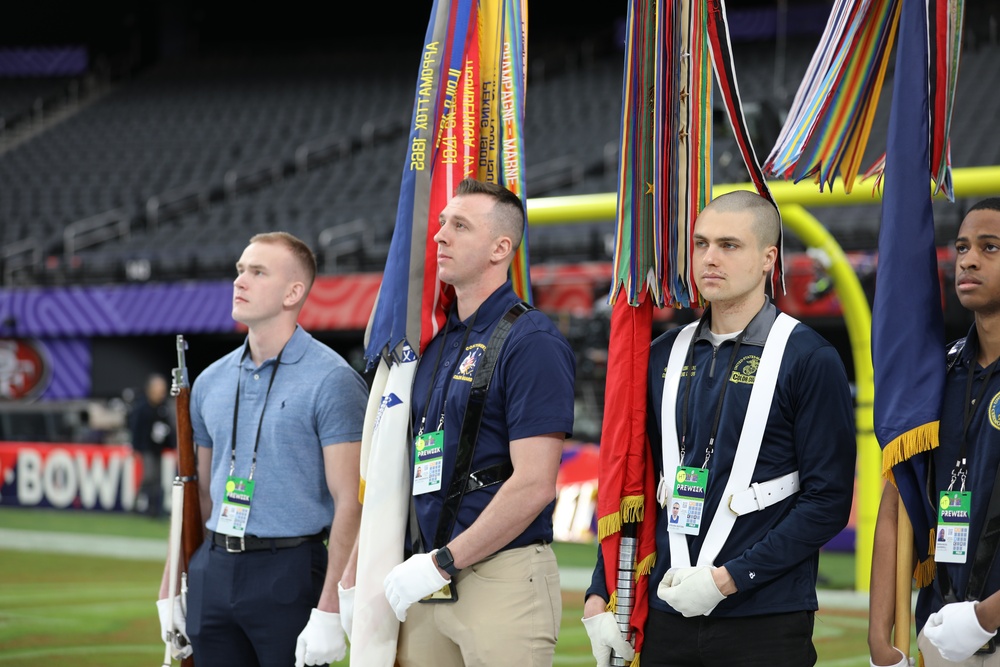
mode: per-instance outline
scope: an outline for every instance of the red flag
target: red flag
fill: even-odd
[[[617,600],[618,566],[623,524],[635,524],[636,551],[633,602],[629,623],[637,655],[641,650],[648,609],[646,602],[648,575],[655,561],[655,480],[647,431],[647,376],[652,326],[653,302],[644,289],[638,306],[629,305],[627,299],[618,298],[613,308],[606,384],[605,413],[608,417],[603,421],[599,466],[598,531],[605,567],[606,586],[612,597],[612,607]],[[654,513],[648,522],[643,520],[646,509]]]

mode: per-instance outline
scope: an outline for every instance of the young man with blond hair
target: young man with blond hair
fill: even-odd
[[[206,538],[189,563],[187,604],[181,619],[198,664],[220,666],[326,664],[344,657],[346,645],[339,615],[337,586],[356,537],[360,520],[358,496],[361,435],[368,390],[361,377],[337,353],[317,341],[297,324],[297,318],[316,276],[314,253],[300,240],[284,231],[254,235],[235,266],[232,318],[248,327],[245,343],[208,367],[194,382],[191,395],[191,420],[197,452],[199,487]],[[160,593],[161,626],[177,592],[169,590],[165,574]]]

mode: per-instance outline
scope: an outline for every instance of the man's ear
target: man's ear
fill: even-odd
[[[765,252],[763,270],[765,274],[770,273],[774,267],[777,259],[778,253],[777,246],[772,245],[767,248]]]
[[[513,252],[513,243],[509,236],[500,236],[494,241],[495,245],[491,258],[494,263],[499,263],[504,261]]]
[[[287,291],[283,302],[285,307],[289,308],[300,305],[305,295],[305,284],[299,280],[290,285]]]

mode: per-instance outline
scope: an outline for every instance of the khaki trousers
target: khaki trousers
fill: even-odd
[[[958,663],[949,661],[942,657],[930,641],[926,639],[922,630],[916,640],[921,653],[925,667],[1000,667],[1000,649],[993,654],[975,655],[964,661]]]
[[[408,608],[406,621],[401,625],[398,643],[397,662],[402,667],[551,667],[561,616],[561,598],[559,576],[555,557],[550,545],[537,544],[503,551],[461,571],[455,578],[458,594],[457,603],[417,603]]]

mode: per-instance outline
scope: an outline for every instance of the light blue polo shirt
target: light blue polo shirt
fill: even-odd
[[[262,425],[254,478],[256,483],[246,534],[262,537],[288,537],[312,535],[331,525],[334,508],[325,475],[322,447],[361,440],[368,390],[364,381],[341,356],[297,326],[281,355],[280,366],[268,396],[268,386],[275,368],[275,357],[255,366],[247,349],[247,343],[213,363],[194,382],[191,397],[191,419],[195,444],[212,449],[211,484],[212,513],[206,527],[216,529],[230,466],[235,398],[238,383],[240,391],[234,476],[245,478],[249,476],[258,424]]]

